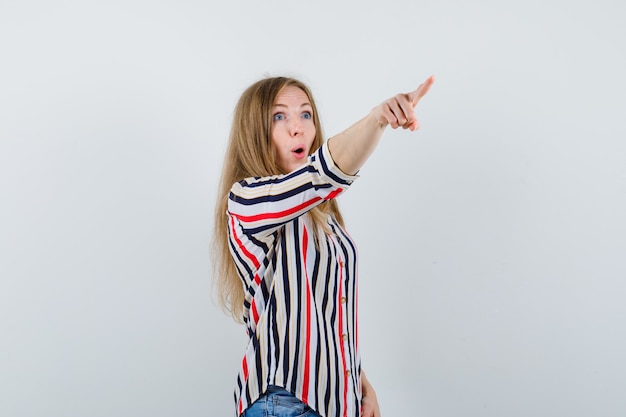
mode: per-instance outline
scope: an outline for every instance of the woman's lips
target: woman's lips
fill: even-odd
[[[301,159],[305,158],[307,154],[305,151],[305,147],[302,145],[301,145],[293,148],[291,152],[297,159]]]

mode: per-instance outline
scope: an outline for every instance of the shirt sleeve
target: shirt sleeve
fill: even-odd
[[[325,201],[336,197],[346,190],[358,176],[346,174],[334,163],[326,141],[315,153],[309,156],[306,165],[288,174],[266,177],[248,178],[234,184],[229,194],[228,209],[228,214],[236,219],[242,229],[247,233],[256,234],[273,230],[277,227],[305,213]]]

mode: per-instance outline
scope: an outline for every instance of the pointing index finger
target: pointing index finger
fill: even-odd
[[[422,97],[429,91],[435,80],[434,75],[429,76],[417,89],[409,93],[408,94],[411,104],[415,107]]]

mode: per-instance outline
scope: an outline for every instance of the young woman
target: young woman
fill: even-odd
[[[413,92],[394,96],[376,107],[366,116],[343,132],[324,142],[318,113],[311,93],[306,85],[292,78],[278,77],[260,80],[246,90],[237,104],[224,164],[215,216],[215,239],[214,264],[221,304],[239,321],[244,322],[249,339],[235,388],[236,415],[246,417],[267,416],[378,417],[380,413],[375,393],[361,368],[358,340],[357,250],[354,243],[344,228],[344,222],[335,200],[357,178],[356,174],[375,148],[387,126],[415,130],[419,127],[414,110],[417,103],[429,90],[435,78],[430,77]]]

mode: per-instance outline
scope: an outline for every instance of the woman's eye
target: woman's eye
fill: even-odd
[[[275,121],[285,120],[284,119],[284,115],[280,113],[276,113],[278,114],[274,114],[273,119]]]
[[[312,118],[312,114],[309,112],[304,112],[302,116],[305,119],[310,119]]]

